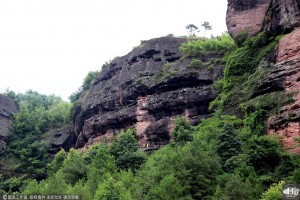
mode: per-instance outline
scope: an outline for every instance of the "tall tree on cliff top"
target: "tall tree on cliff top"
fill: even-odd
[[[209,22],[205,21],[204,21],[202,25],[200,25],[204,27],[204,38],[207,30],[212,30],[212,27]]]
[[[188,24],[186,27],[186,28],[190,34],[190,36],[193,36],[195,31],[199,30],[198,29],[198,27],[193,24]]]

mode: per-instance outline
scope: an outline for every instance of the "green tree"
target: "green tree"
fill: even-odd
[[[30,90],[23,94],[18,94],[14,96],[20,107],[20,112],[16,115],[13,123],[14,133],[9,137],[8,148],[19,161],[18,165],[15,166],[17,172],[32,178],[43,179],[46,175],[46,165],[50,160],[48,154],[48,146],[43,142],[41,142],[42,138],[42,134],[49,130],[51,128],[62,126],[70,122],[70,104],[62,101],[62,99],[53,95],[47,96]]]
[[[249,159],[251,163],[257,172],[258,174],[262,174],[271,172],[275,172],[275,168],[279,166],[281,162],[282,154],[283,151],[280,143],[274,137],[265,135],[266,136],[253,136],[249,138],[248,143],[245,150],[248,155],[249,155]]]
[[[34,179],[30,181],[29,181],[28,185],[27,185],[25,190],[21,192],[23,193],[21,194],[40,194],[44,193],[42,191],[42,187],[43,187],[45,182],[44,180],[39,183]]]
[[[282,190],[284,182],[285,181],[281,181],[277,184],[274,184],[266,191],[262,194],[261,199],[262,200],[281,200],[283,199]]]
[[[49,95],[49,96],[41,94],[38,93],[38,92],[30,90],[29,89],[26,93],[22,94],[21,93],[17,94],[16,98],[15,99],[20,105],[20,106],[25,103],[26,104],[27,104],[29,110],[32,111],[36,109],[37,108],[42,107],[46,109],[47,109],[51,106],[63,100],[61,98],[54,95]]]
[[[46,116],[47,114],[47,122],[49,127],[53,128],[57,128],[62,126],[71,122],[71,114],[72,104],[69,104],[71,103],[61,101],[56,104],[51,106],[45,113]]]
[[[64,161],[67,156],[67,154],[64,149],[61,149],[55,156],[55,157],[51,163],[47,165],[48,175],[50,175],[50,176],[54,174],[60,170],[62,168],[63,164]]]
[[[295,170],[293,174],[293,180],[297,182],[298,184],[300,181],[300,168],[299,168],[295,169]]]
[[[21,108],[20,112],[15,116],[15,120],[13,124],[14,129],[14,133],[9,138],[9,150],[21,161],[15,167],[18,172],[24,174],[33,178],[43,178],[46,176],[46,172],[45,165],[49,161],[47,152],[48,148],[44,142],[40,142],[40,137],[41,133],[39,125],[39,119],[41,116],[41,110],[36,110],[31,112],[25,104]]]
[[[65,181],[73,185],[78,181],[81,179],[82,179],[86,178],[87,174],[87,167],[81,154],[79,154],[76,150],[72,149],[70,149],[70,150],[67,157],[63,162],[63,164],[60,170],[61,171]]]
[[[108,177],[105,181],[105,184],[100,184],[95,196],[94,200],[114,200],[112,199],[121,200],[132,200],[131,194],[130,193],[124,186],[122,182],[115,180],[112,176],[108,175]]]
[[[136,174],[136,180],[132,189],[134,198],[137,199],[153,199],[145,194],[150,194],[150,190],[157,196],[160,190],[156,187],[161,184],[166,188],[167,183],[173,182],[175,187],[171,189],[177,192],[173,195],[178,195],[182,198],[187,198],[190,196],[194,199],[203,199],[211,197],[216,187],[216,178],[220,171],[220,164],[213,152],[204,150],[201,141],[197,140],[182,146],[178,146],[172,147],[168,145],[154,153],[140,170]],[[167,175],[168,179],[163,180]]]
[[[212,30],[212,27],[208,21],[204,21],[202,25],[200,25],[204,27],[204,38],[207,30]]]
[[[217,145],[217,151],[221,158],[222,162],[223,166],[227,160],[234,156],[238,155],[241,151],[241,144],[237,137],[237,135],[233,125],[229,124],[228,124],[223,128],[224,132],[222,133],[218,136]]]
[[[193,135],[194,131],[193,128],[186,119],[185,117],[178,117],[177,119],[176,117],[174,124],[175,124],[175,128],[174,129],[171,133],[171,134],[173,137],[175,144],[182,145],[186,144],[188,142],[193,140]]]
[[[198,27],[193,24],[188,24],[186,27],[186,28],[188,31],[191,37],[192,36],[196,34],[194,32],[198,30]]]
[[[87,180],[84,186],[85,186],[85,190],[87,190],[90,196],[91,197],[87,199],[92,199],[97,189],[99,184],[105,184],[104,182],[106,174],[115,174],[117,173],[117,169],[115,165],[115,161],[113,156],[110,154],[110,150],[107,144],[98,144],[93,146],[89,149],[89,150],[84,156],[85,163],[87,164]],[[86,193],[85,196],[89,196]]]
[[[116,166],[120,168],[121,169],[130,169],[134,171],[139,168],[140,165],[144,163],[146,159],[146,155],[138,149],[138,145],[137,141],[134,136],[134,132],[132,129],[128,129],[126,132],[122,131],[121,132],[118,136],[116,140],[113,141],[111,148],[111,152],[112,154],[115,158],[116,162]]]
[[[181,185],[181,184],[179,180],[172,174],[165,176],[160,182],[160,183],[156,185],[150,190],[149,197],[151,199],[158,199],[171,200],[178,199],[176,200],[185,199],[193,199],[190,197],[182,195],[184,194],[185,187]]]
[[[6,194],[5,193],[4,186],[3,182],[4,184],[4,178],[2,174],[0,174],[0,195]]]
[[[218,177],[218,180],[219,184],[214,195],[213,200],[249,200],[254,199],[252,196],[252,186],[250,182],[248,180],[244,181],[243,180],[239,175],[233,174],[223,174],[222,176]]]

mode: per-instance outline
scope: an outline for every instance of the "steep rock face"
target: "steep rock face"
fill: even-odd
[[[5,153],[7,138],[12,132],[12,121],[13,115],[17,113],[18,111],[18,107],[14,101],[10,98],[1,94],[0,95],[0,155],[3,155],[4,151]]]
[[[241,33],[245,31],[250,35],[254,35],[263,30],[263,29],[267,30],[270,34],[279,34],[289,32],[300,25],[300,2],[297,0],[233,0],[228,0],[228,5],[227,16],[226,20],[229,33],[234,37],[236,37]]]
[[[300,4],[299,0],[272,0],[271,5],[265,19],[266,26],[265,29],[273,33],[280,34],[290,32],[295,28],[300,26]]]
[[[254,35],[262,30],[264,23],[265,17],[271,2],[271,0],[228,0],[228,5],[226,21],[228,29],[229,32],[231,36],[235,38],[236,37],[243,32],[247,31],[246,32],[251,35]]]
[[[277,75],[273,77],[273,81],[280,83],[282,85],[282,89],[289,93],[293,94],[295,102],[292,104],[286,106],[280,110],[280,113],[275,116],[272,116],[268,121],[268,125],[269,133],[272,134],[280,135],[282,139],[283,143],[286,148],[298,153],[300,152],[300,148],[297,147],[297,143],[294,139],[300,136],[300,70],[300,29],[296,29],[291,33],[283,37],[280,41],[278,49],[277,60],[275,68],[272,73]]]
[[[179,50],[180,44],[187,41],[182,38],[167,37],[149,40],[145,42],[128,54],[122,57],[116,59],[103,69],[95,81],[87,97],[84,101],[81,106],[76,109],[74,119],[77,138],[76,147],[79,148],[103,140],[109,140],[122,129],[132,127],[136,128],[139,144],[142,146],[150,145],[159,142],[164,144],[170,141],[170,130],[172,129],[174,117],[181,115],[185,115],[192,124],[196,124],[203,118],[207,117],[211,113],[208,109],[208,104],[217,96],[217,92],[213,88],[213,84],[222,77],[223,64],[217,64],[212,69],[204,66],[189,66],[192,60],[191,58],[181,59],[182,56]],[[198,59],[205,63],[213,59],[220,59],[224,55],[218,54],[202,55]]]
[[[276,57],[275,66],[271,69],[266,78],[258,88],[256,95],[261,95],[276,91],[283,91],[294,96],[295,103],[288,105],[281,109],[279,113],[269,118],[267,124],[269,133],[279,135],[286,149],[289,149],[294,152],[300,152],[300,148],[295,146],[297,145],[294,139],[300,136],[300,95],[299,91],[300,85],[300,32],[299,28],[300,24],[300,1],[296,0],[258,0],[254,1],[242,0],[228,0],[227,24],[229,32],[233,37],[237,37],[241,32],[248,29],[251,36],[254,35],[263,30],[267,32],[270,35],[276,36],[286,32],[288,34],[281,38],[278,46],[276,49]]]

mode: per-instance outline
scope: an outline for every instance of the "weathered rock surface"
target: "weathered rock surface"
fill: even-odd
[[[164,37],[150,40],[144,43],[125,56],[116,59],[103,69],[95,81],[87,97],[79,108],[75,109],[74,122],[77,139],[76,146],[78,148],[104,140],[110,141],[120,130],[132,127],[136,128],[139,144],[143,146],[157,142],[166,143],[170,140],[170,130],[172,129],[174,117],[181,115],[185,115],[192,124],[196,124],[202,119],[209,116],[208,104],[217,96],[217,92],[213,88],[213,84],[222,77],[224,64],[216,64],[212,69],[204,66],[188,67],[193,59],[189,58],[181,59],[182,56],[179,50],[180,44],[187,41],[184,38]],[[213,59],[219,59],[224,56],[220,54],[201,55],[198,59],[205,63]]]
[[[228,30],[231,36],[235,38],[236,37],[240,34],[246,31],[249,35],[254,35],[262,30],[264,23],[265,17],[270,5],[271,1],[272,0],[228,0],[228,4],[227,15],[226,19]]]
[[[66,151],[73,147],[75,147],[76,137],[74,130],[74,126],[70,125],[63,128],[52,130],[44,134],[43,139],[49,146],[50,147],[48,151],[49,151],[50,154],[54,154],[61,150],[62,149],[66,150]]]
[[[295,152],[300,152],[300,148],[295,146],[297,145],[294,139],[300,136],[300,56],[300,0],[257,0],[253,1],[245,0],[228,0],[227,23],[228,31],[233,37],[237,37],[242,32],[248,30],[250,35],[254,35],[261,31],[265,31],[270,35],[276,36],[284,33],[288,35],[282,37],[276,50],[275,66],[271,70],[262,84],[256,91],[256,96],[277,91],[285,91],[294,95],[295,103],[288,105],[281,109],[279,113],[275,116],[270,117],[267,122],[268,126],[268,132],[271,134],[275,134],[281,136],[283,144],[285,148]]]
[[[18,111],[18,107],[14,101],[11,98],[4,95],[0,94],[0,155],[3,155],[4,151],[5,153],[6,147],[7,138],[12,132],[12,123],[13,115],[17,113]]]
[[[300,26],[300,4],[299,0],[272,0],[271,5],[267,14],[265,18],[265,29],[273,34],[279,34],[291,32],[291,31]]]
[[[291,33],[283,37],[280,41],[278,49],[277,59],[276,66],[278,70],[277,76],[275,80],[278,82],[282,83],[283,89],[288,93],[294,94],[294,98],[295,102],[282,108],[279,114],[271,117],[268,121],[268,128],[270,134],[276,134],[281,136],[283,143],[286,148],[299,153],[300,149],[297,145],[297,143],[294,139],[300,136],[300,71],[300,29],[296,29]]]
[[[241,33],[246,31],[250,35],[254,35],[263,30],[265,30],[272,34],[279,34],[286,33],[291,31],[295,28],[300,26],[300,2],[297,0],[228,0],[228,5],[227,16],[226,20],[229,33],[235,38]]]
[[[300,65],[300,29],[295,29],[293,32],[282,37],[277,48],[276,49],[276,53],[274,61],[275,65],[266,76],[265,80],[262,83],[256,90],[255,96],[261,95],[278,91],[284,91],[288,94],[291,94],[294,98],[295,102],[280,109],[279,113],[273,116],[268,119],[267,124],[268,133],[280,136],[280,137],[285,148],[290,150],[296,153],[300,153],[300,148],[297,147],[297,143],[294,139],[300,136]]]

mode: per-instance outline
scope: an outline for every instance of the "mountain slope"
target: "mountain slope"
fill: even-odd
[[[165,37],[146,41],[127,55],[115,59],[103,69],[95,80],[88,95],[84,100],[81,106],[77,108],[74,117],[76,134],[78,135],[76,146],[77,148],[97,142],[105,139],[109,140],[121,130],[131,127],[135,128],[140,146],[142,147],[156,143],[167,144],[170,139],[169,133],[173,126],[174,117],[181,115],[185,115],[193,125],[199,123],[201,119],[208,117],[211,112],[208,109],[208,105],[218,94],[212,85],[222,77],[222,72],[224,65],[222,61],[212,66],[204,65],[210,62],[221,60],[224,54],[222,53],[211,53],[203,54],[193,58],[183,56],[179,49],[181,44],[187,42],[185,38]]]

